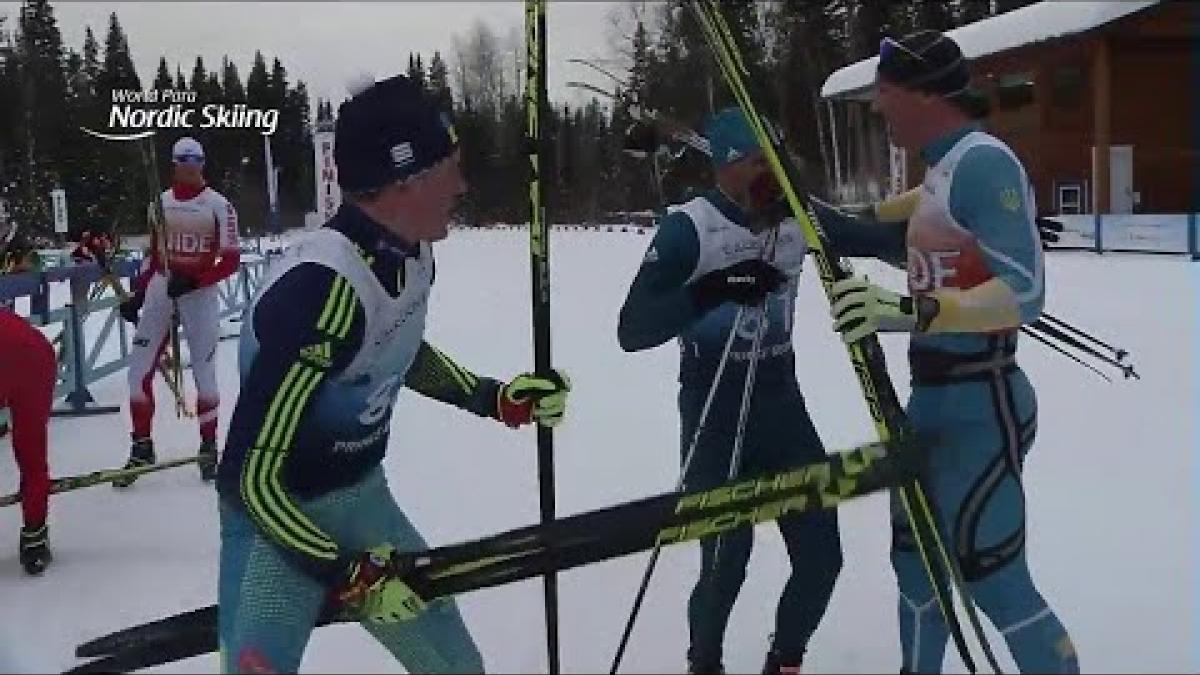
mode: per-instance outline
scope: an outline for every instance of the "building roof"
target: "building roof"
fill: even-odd
[[[1083,1],[1047,0],[951,30],[946,33],[957,42],[968,60],[1035,44],[1087,32],[1160,3],[1163,0],[1113,1]],[[826,80],[821,90],[821,98],[860,98],[873,86],[878,56],[847,65],[832,73]]]

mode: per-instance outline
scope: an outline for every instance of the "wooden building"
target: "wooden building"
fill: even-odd
[[[1035,186],[1040,213],[1184,213],[1200,211],[1200,2],[1173,0],[1080,2],[1049,0],[949,31],[969,60],[973,85],[989,95],[993,111],[983,126],[1009,144],[1021,158]],[[820,92],[831,129],[826,140],[831,152],[830,181],[838,198],[847,202],[868,201],[918,183],[925,170],[921,162],[890,145],[882,118],[871,110],[877,57],[850,65],[830,75]]]

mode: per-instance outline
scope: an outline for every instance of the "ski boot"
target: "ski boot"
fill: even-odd
[[[20,537],[19,560],[26,573],[32,576],[37,576],[41,574],[53,559],[52,555],[48,547],[48,526],[44,523],[39,526],[28,526],[22,527]]]
[[[693,649],[689,649],[687,656],[687,673],[690,675],[724,675],[725,672],[724,667],[719,657],[715,659],[704,657],[695,657]]]
[[[202,480],[206,482],[214,480],[217,476],[218,454],[215,440],[206,440],[202,442],[199,450],[197,463],[199,468]]]
[[[148,438],[133,438],[130,456],[125,465],[125,470],[154,464],[156,460],[152,440]],[[112,485],[117,488],[127,488],[136,480],[138,476],[125,476],[113,480]]]
[[[701,675],[724,675],[725,671],[722,663],[713,664],[709,663],[695,662],[688,658],[687,674],[692,675],[692,674]]]
[[[762,672],[765,675],[801,675],[801,662],[798,660],[784,660],[776,650],[768,651]]]
[[[798,657],[790,653],[787,657],[775,646],[774,633],[770,637],[771,646],[767,653],[762,671],[763,675],[801,675],[802,652]]]

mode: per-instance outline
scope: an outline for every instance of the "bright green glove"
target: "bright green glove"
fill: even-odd
[[[852,277],[833,283],[831,290],[832,305],[831,314],[834,319],[834,329],[840,333],[845,343],[852,344],[877,332],[915,332],[924,330],[937,311],[937,301],[931,298],[915,302],[909,297],[872,284],[864,277]]]
[[[365,551],[349,565],[345,580],[333,593],[338,602],[366,620],[386,624],[413,620],[422,614],[427,607],[425,601],[403,581],[395,576],[393,568],[390,564],[395,551],[391,545],[385,544]]]
[[[515,428],[533,422],[549,427],[557,426],[562,420],[565,414],[567,397],[571,387],[569,377],[562,371],[554,370],[548,378],[529,373],[520,374],[511,381],[499,388],[496,417],[510,427]]]

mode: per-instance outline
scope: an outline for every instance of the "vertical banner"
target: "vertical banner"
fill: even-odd
[[[264,144],[264,161],[268,206],[268,216],[267,231],[272,234],[279,234],[279,228],[277,175],[272,156],[270,140],[270,136],[263,134]]]
[[[334,131],[319,130],[314,135],[316,186],[317,190],[316,201],[316,209],[321,223],[331,219],[341,205],[341,193],[337,182],[336,167],[334,161]]]
[[[69,230],[67,204],[65,190],[61,188],[56,188],[50,192],[54,221],[54,232],[66,234]]]

